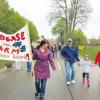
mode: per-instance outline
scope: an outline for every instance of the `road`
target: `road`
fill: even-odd
[[[99,80],[100,70],[97,66],[93,68],[91,68],[90,76],[91,80],[91,84],[89,88],[85,85],[82,84],[82,68],[77,67],[76,70],[76,83],[74,85],[72,84],[69,86],[66,85],[65,78],[64,63],[62,59],[61,58],[57,58],[56,60],[55,58],[55,62],[57,70],[53,72],[51,68],[51,78],[49,79],[48,80],[47,84],[45,100],[79,100],[100,100],[100,85]],[[14,70],[10,72],[6,72],[2,74],[0,74],[0,100],[39,100],[39,98],[35,98],[34,93],[35,93],[34,82],[34,77],[31,76],[31,73],[28,73],[26,69],[26,63],[24,62],[22,62],[21,70],[17,71],[14,68]],[[71,95],[72,93],[72,97]]]

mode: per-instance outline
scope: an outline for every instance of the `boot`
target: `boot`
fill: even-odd
[[[90,87],[90,80],[88,78],[87,82],[87,86]]]
[[[85,78],[83,78],[83,84],[85,84]]]

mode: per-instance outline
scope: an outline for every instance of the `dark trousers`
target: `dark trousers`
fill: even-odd
[[[47,79],[37,79],[36,77],[35,82],[36,92],[41,94],[39,95],[43,97],[45,95],[45,91]]]
[[[89,73],[83,73],[83,85],[85,82],[85,77],[87,81],[87,84],[90,84]]]
[[[31,71],[32,67],[32,62],[31,61],[27,61],[27,71]]]
[[[83,78],[89,79],[89,73],[83,73]]]

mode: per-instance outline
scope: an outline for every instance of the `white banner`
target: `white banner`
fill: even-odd
[[[21,61],[28,61],[32,60],[31,54],[32,56],[31,52],[30,39],[29,34],[28,25],[25,25],[25,26],[15,33],[10,35],[6,34],[2,32],[0,32],[0,59],[2,60],[6,60]]]

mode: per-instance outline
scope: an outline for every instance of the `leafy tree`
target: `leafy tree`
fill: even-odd
[[[65,36],[64,32],[65,33],[64,29],[65,31],[65,26],[66,26],[63,20],[59,20],[52,29],[51,32],[52,34],[58,36],[59,40],[63,45],[64,41],[64,34]]]
[[[19,13],[14,11],[14,9],[10,8],[7,1],[5,0],[0,0],[0,31],[4,32],[5,33],[10,34],[14,33],[24,26],[27,22],[27,19],[19,15]],[[38,38],[38,33],[36,28],[34,24],[33,26],[33,23],[29,21],[29,29],[30,35],[32,40],[37,40]]]
[[[84,25],[84,24],[87,20],[89,16],[89,14],[91,11],[91,9],[89,5],[88,0],[52,0],[53,4],[52,8],[53,8],[51,12],[50,12],[48,16],[49,20],[49,21],[52,25],[53,22],[53,24],[57,22],[62,19],[64,22],[66,26],[65,33],[66,31],[66,36],[68,37],[72,37],[72,34],[75,29],[75,28],[79,27],[78,28]]]
[[[38,36],[38,32],[35,26],[36,25],[32,25],[34,24],[30,21],[28,21],[29,28],[30,38],[31,40],[36,41],[39,37]]]
[[[73,33],[72,39],[73,37],[74,44],[78,45],[79,44],[87,44],[88,43],[88,39],[87,38],[84,34],[80,28],[79,30],[75,30]]]

